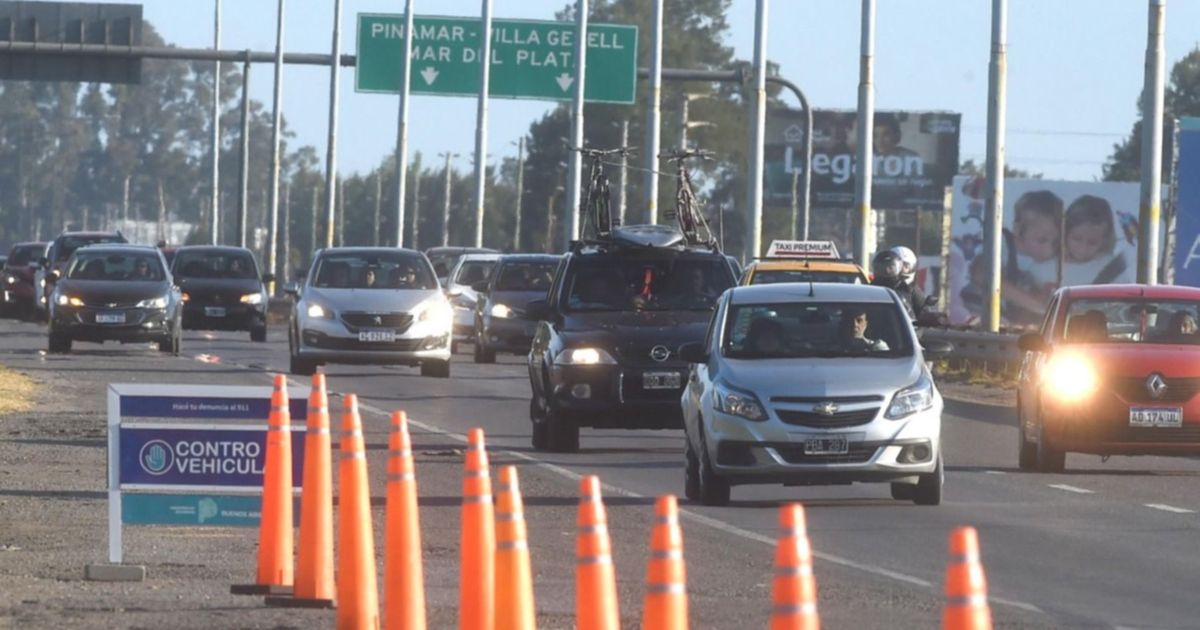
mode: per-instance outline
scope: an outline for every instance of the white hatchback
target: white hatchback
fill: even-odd
[[[946,342],[932,342],[923,350],[897,296],[889,289],[866,285],[807,283],[748,286],[731,289],[720,298],[704,342],[685,344],[679,351],[693,366],[681,402],[687,436],[685,496],[713,506],[729,502],[731,486],[746,484],[831,485],[859,482],[888,482],[894,498],[932,506],[941,502],[943,473],[940,437],[943,403],[925,361],[951,351]]]

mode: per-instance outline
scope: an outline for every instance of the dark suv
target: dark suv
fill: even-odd
[[[76,250],[89,245],[127,243],[127,239],[119,232],[64,232],[57,237],[47,246],[45,255],[35,273],[35,292],[38,298],[35,304],[36,316],[41,319],[45,319],[49,311],[49,297],[54,289],[53,283],[63,274],[68,261]]]
[[[579,427],[638,429],[669,429],[683,427],[679,401],[690,366],[677,355],[681,344],[702,340],[717,298],[736,281],[727,260],[715,245],[688,240],[678,228],[658,225],[615,227],[604,239],[575,243],[558,267],[546,299],[529,303],[524,317],[539,321],[530,352],[528,365],[532,392],[530,409],[533,447],[568,452],[579,449]]]

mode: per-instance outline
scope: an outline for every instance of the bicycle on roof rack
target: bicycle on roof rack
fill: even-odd
[[[661,153],[658,157],[667,159],[676,164],[676,193],[674,209],[666,213],[668,217],[676,219],[687,243],[692,244],[708,245],[717,248],[717,242],[698,206],[696,198],[692,190],[692,181],[685,163],[691,159],[712,160],[714,153],[698,149],[677,150]]]
[[[580,236],[581,240],[602,240],[610,238],[614,228],[619,226],[619,220],[612,215],[609,181],[605,168],[604,158],[612,156],[631,155],[635,150],[629,146],[610,149],[600,149],[581,147],[572,149],[581,153],[589,162],[589,177],[586,193],[582,199],[579,211],[583,220],[583,225]]]

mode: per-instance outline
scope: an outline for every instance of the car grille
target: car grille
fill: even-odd
[[[790,464],[855,464],[868,462],[876,453],[878,447],[861,444],[850,444],[849,453],[836,455],[805,455],[803,444],[773,447],[780,457]]]
[[[686,366],[686,364],[680,361],[677,352],[678,348],[670,344],[626,344],[616,347],[617,357],[622,365],[629,365],[643,367],[673,368]],[[669,353],[668,359],[664,361],[656,361],[651,356],[651,352],[657,345],[661,345],[668,349]]]
[[[791,425],[819,428],[838,428],[858,426],[871,422],[877,415],[879,408],[873,407],[866,409],[839,412],[829,415],[808,411],[781,409],[776,408],[775,412],[784,423]]]
[[[1112,386],[1114,391],[1123,399],[1130,402],[1163,403],[1180,403],[1187,402],[1200,391],[1200,378],[1164,378],[1167,387],[1159,398],[1152,398],[1145,385],[1146,377],[1114,379]]]
[[[361,342],[356,339],[329,337],[322,337],[318,339],[311,340],[311,345],[320,349],[347,351],[384,351],[397,352],[416,351],[426,342],[426,338],[410,339],[398,339],[394,342]]]
[[[399,333],[408,329],[414,319],[410,313],[392,313],[380,314],[357,312],[347,312],[341,314],[342,321],[348,326],[354,328],[385,328],[396,329]]]
[[[839,404],[847,404],[877,402],[882,402],[885,397],[878,395],[864,395],[862,396],[845,396],[835,397],[823,396],[819,397],[807,396],[786,396],[770,397],[770,402],[775,403],[798,404],[814,404],[828,402]]]

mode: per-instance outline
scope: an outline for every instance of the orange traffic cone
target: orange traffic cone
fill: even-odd
[[[426,625],[421,542],[417,491],[411,445],[406,416],[402,410],[392,413],[388,462],[385,545],[384,622],[387,630],[424,630]]]
[[[647,630],[686,630],[688,626],[688,615],[685,566],[683,556],[682,533],[679,525],[676,496],[668,495],[657,498],[655,509],[655,523],[651,534],[650,559],[648,563],[646,592],[644,600],[642,629]]]
[[[308,406],[301,505],[301,513],[294,592],[292,597],[267,597],[266,604],[270,606],[319,608],[334,608],[336,595],[334,575],[331,441],[328,403],[324,373],[313,374]]]
[[[619,630],[620,622],[613,564],[605,508],[602,500],[598,476],[590,475],[581,479],[581,496],[577,514],[577,524],[576,613],[578,630]]]
[[[496,585],[495,589],[496,605],[496,621],[495,626],[497,630],[532,630],[536,628],[531,569],[526,527],[517,471],[514,466],[506,466],[500,469],[496,513]]]
[[[291,431],[286,379],[283,375],[275,375],[267,430],[256,578],[255,584],[232,585],[230,593],[246,595],[285,595],[293,593],[293,519]]]
[[[992,624],[987,597],[986,579],[980,559],[977,531],[972,527],[959,527],[951,532],[949,547],[950,558],[947,567],[945,590],[946,602],[943,615],[943,630],[991,630]]]
[[[365,449],[356,394],[347,394],[344,399],[344,407],[339,464],[337,599],[336,627],[340,630],[359,629],[378,629],[380,625],[372,519]]]
[[[812,553],[806,530],[806,521],[804,509],[799,503],[782,506],[780,513],[781,533],[775,554],[775,575],[773,581],[773,606],[770,626],[771,630],[817,630],[820,626],[817,610],[816,586],[812,568]]]
[[[495,536],[491,485],[483,429],[476,428],[469,431],[469,444],[465,459],[461,519],[462,525],[461,538],[459,626],[461,630],[493,630],[495,622]]]

